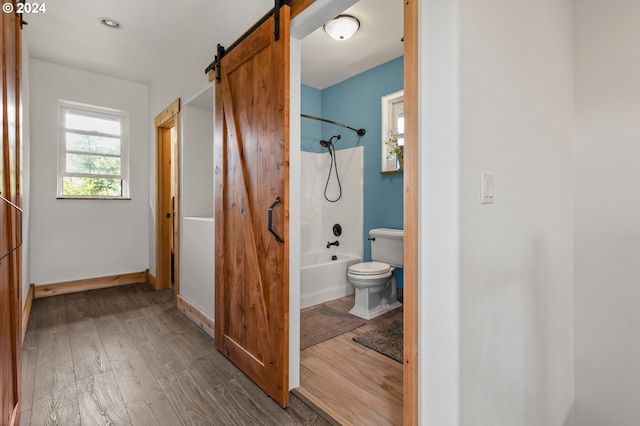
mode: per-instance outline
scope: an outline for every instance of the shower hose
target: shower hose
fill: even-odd
[[[331,158],[330,168],[325,187],[324,192],[324,196],[327,201],[332,202],[336,202],[340,199],[342,195],[342,191],[341,184],[338,172],[334,145],[330,141],[327,147],[329,151]],[[331,172],[335,169],[336,180],[337,180],[339,191],[337,198],[331,200],[327,195],[327,191],[331,175]]]

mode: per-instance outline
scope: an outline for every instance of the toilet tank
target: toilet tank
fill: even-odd
[[[370,230],[369,235],[371,238],[371,256],[373,261],[378,261],[390,264],[392,266],[399,267],[403,267],[403,262],[404,258],[403,253],[403,247],[404,231],[401,229],[378,228]]]

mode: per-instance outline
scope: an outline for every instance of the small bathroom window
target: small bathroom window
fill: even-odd
[[[381,97],[382,109],[382,154],[381,173],[397,173],[402,171],[404,160],[404,91],[402,90]]]

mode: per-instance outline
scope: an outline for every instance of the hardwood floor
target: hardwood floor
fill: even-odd
[[[288,409],[282,409],[217,350],[212,341],[176,309],[171,291],[155,291],[145,283],[44,298],[34,300],[23,349],[22,379],[23,383],[21,425],[45,426],[106,425],[332,425],[293,394]]]
[[[402,320],[402,309],[400,308],[367,322],[367,324],[352,331],[310,347],[301,351],[301,386],[298,391],[340,423],[346,425],[403,425],[403,368],[402,364],[363,346],[353,341],[353,337],[396,320]],[[348,312],[353,305],[353,295],[326,304],[337,311]]]

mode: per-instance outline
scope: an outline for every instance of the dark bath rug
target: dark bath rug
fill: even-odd
[[[302,350],[321,342],[340,335],[352,330],[365,324],[364,320],[349,314],[336,311],[322,304],[307,308],[302,310],[300,315],[301,325],[300,349]]]
[[[353,340],[390,358],[400,363],[403,363],[403,325],[401,321],[394,321],[389,324],[362,334],[353,338]]]

